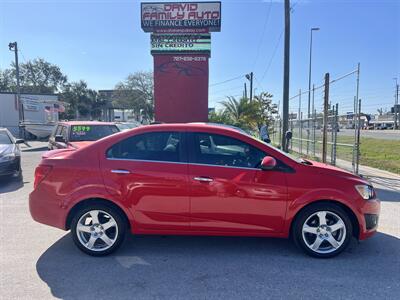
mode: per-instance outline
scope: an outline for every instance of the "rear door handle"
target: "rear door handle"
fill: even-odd
[[[120,174],[130,174],[131,172],[127,170],[119,169],[114,169],[116,170],[111,170],[111,173]]]
[[[212,182],[213,180],[212,178],[206,177],[194,177],[193,179],[197,181],[204,182]]]

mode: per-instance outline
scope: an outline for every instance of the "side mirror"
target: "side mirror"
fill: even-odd
[[[55,137],[55,141],[58,142],[65,143],[66,142],[63,136],[61,135],[56,135]]]
[[[269,156],[265,156],[262,161],[261,164],[261,169],[264,170],[270,170],[274,169],[276,165],[276,161],[273,157]]]
[[[15,142],[15,144],[22,144],[26,142],[22,139],[16,139]]]

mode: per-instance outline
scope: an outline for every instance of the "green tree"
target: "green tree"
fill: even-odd
[[[257,128],[261,128],[262,125],[266,125],[269,127],[273,122],[274,118],[278,112],[278,108],[276,104],[272,103],[273,95],[267,92],[263,92],[256,96],[254,97],[254,101],[257,102],[258,106],[258,110],[256,118],[257,120]]]
[[[238,100],[233,97],[227,97],[226,101],[221,102],[223,109],[216,112],[211,112],[209,115],[210,122],[225,124],[239,127],[249,132],[257,133],[263,124],[269,126],[273,123],[274,118],[277,113],[277,105],[272,102],[273,95],[267,92],[264,92],[254,97],[252,101],[245,97],[243,97]]]
[[[27,61],[26,63],[20,63],[19,67],[20,77],[20,86],[21,92],[32,93],[53,93],[60,92],[65,84],[67,83],[67,77],[63,74],[58,66],[50,63],[41,58]],[[3,91],[16,91],[16,68],[14,62],[10,68],[3,71],[0,75],[0,89]]]
[[[66,105],[66,111],[60,115],[60,118],[69,119],[77,119],[81,118],[88,119],[99,119],[101,116],[102,109],[105,105],[105,101],[101,99],[96,91],[89,88],[88,87],[86,82],[82,80],[70,83],[64,86],[64,90],[60,95],[60,101],[63,101]]]
[[[129,75],[124,81],[117,84],[113,96],[113,106],[117,108],[128,109],[132,109],[136,115],[139,115],[142,109],[142,115],[149,120],[153,120],[154,108],[154,93],[153,72],[137,72]]]
[[[12,92],[13,90],[13,86],[14,84],[11,69],[6,69],[4,70],[0,70],[0,91],[3,92]]]
[[[259,103],[255,101],[251,101],[247,98],[241,98],[238,100],[233,97],[229,97],[226,101],[221,102],[225,112],[232,124],[228,124],[230,125],[236,126],[245,130],[252,131],[256,130],[259,122]]]
[[[225,110],[220,110],[216,111],[213,111],[209,113],[209,122],[222,124],[233,125],[233,121],[230,118],[228,114]]]

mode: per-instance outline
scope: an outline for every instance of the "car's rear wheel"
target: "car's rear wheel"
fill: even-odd
[[[102,256],[107,255],[115,251],[120,246],[124,239],[127,225],[120,213],[112,207],[98,204],[99,205],[93,205],[80,209],[74,216],[71,223],[71,230],[73,239],[78,248],[89,255],[96,256]]]
[[[334,257],[347,248],[352,236],[352,223],[347,214],[340,206],[330,203],[319,203],[305,208],[305,209],[300,212],[295,221],[292,232],[295,243],[306,253],[314,257],[325,258]]]

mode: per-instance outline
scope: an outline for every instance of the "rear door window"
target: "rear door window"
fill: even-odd
[[[181,144],[182,134],[178,132],[152,132],[133,136],[122,141],[116,144],[109,149],[106,154],[107,158],[118,159],[124,159],[141,160],[152,161],[175,162],[183,162],[182,143]]]

